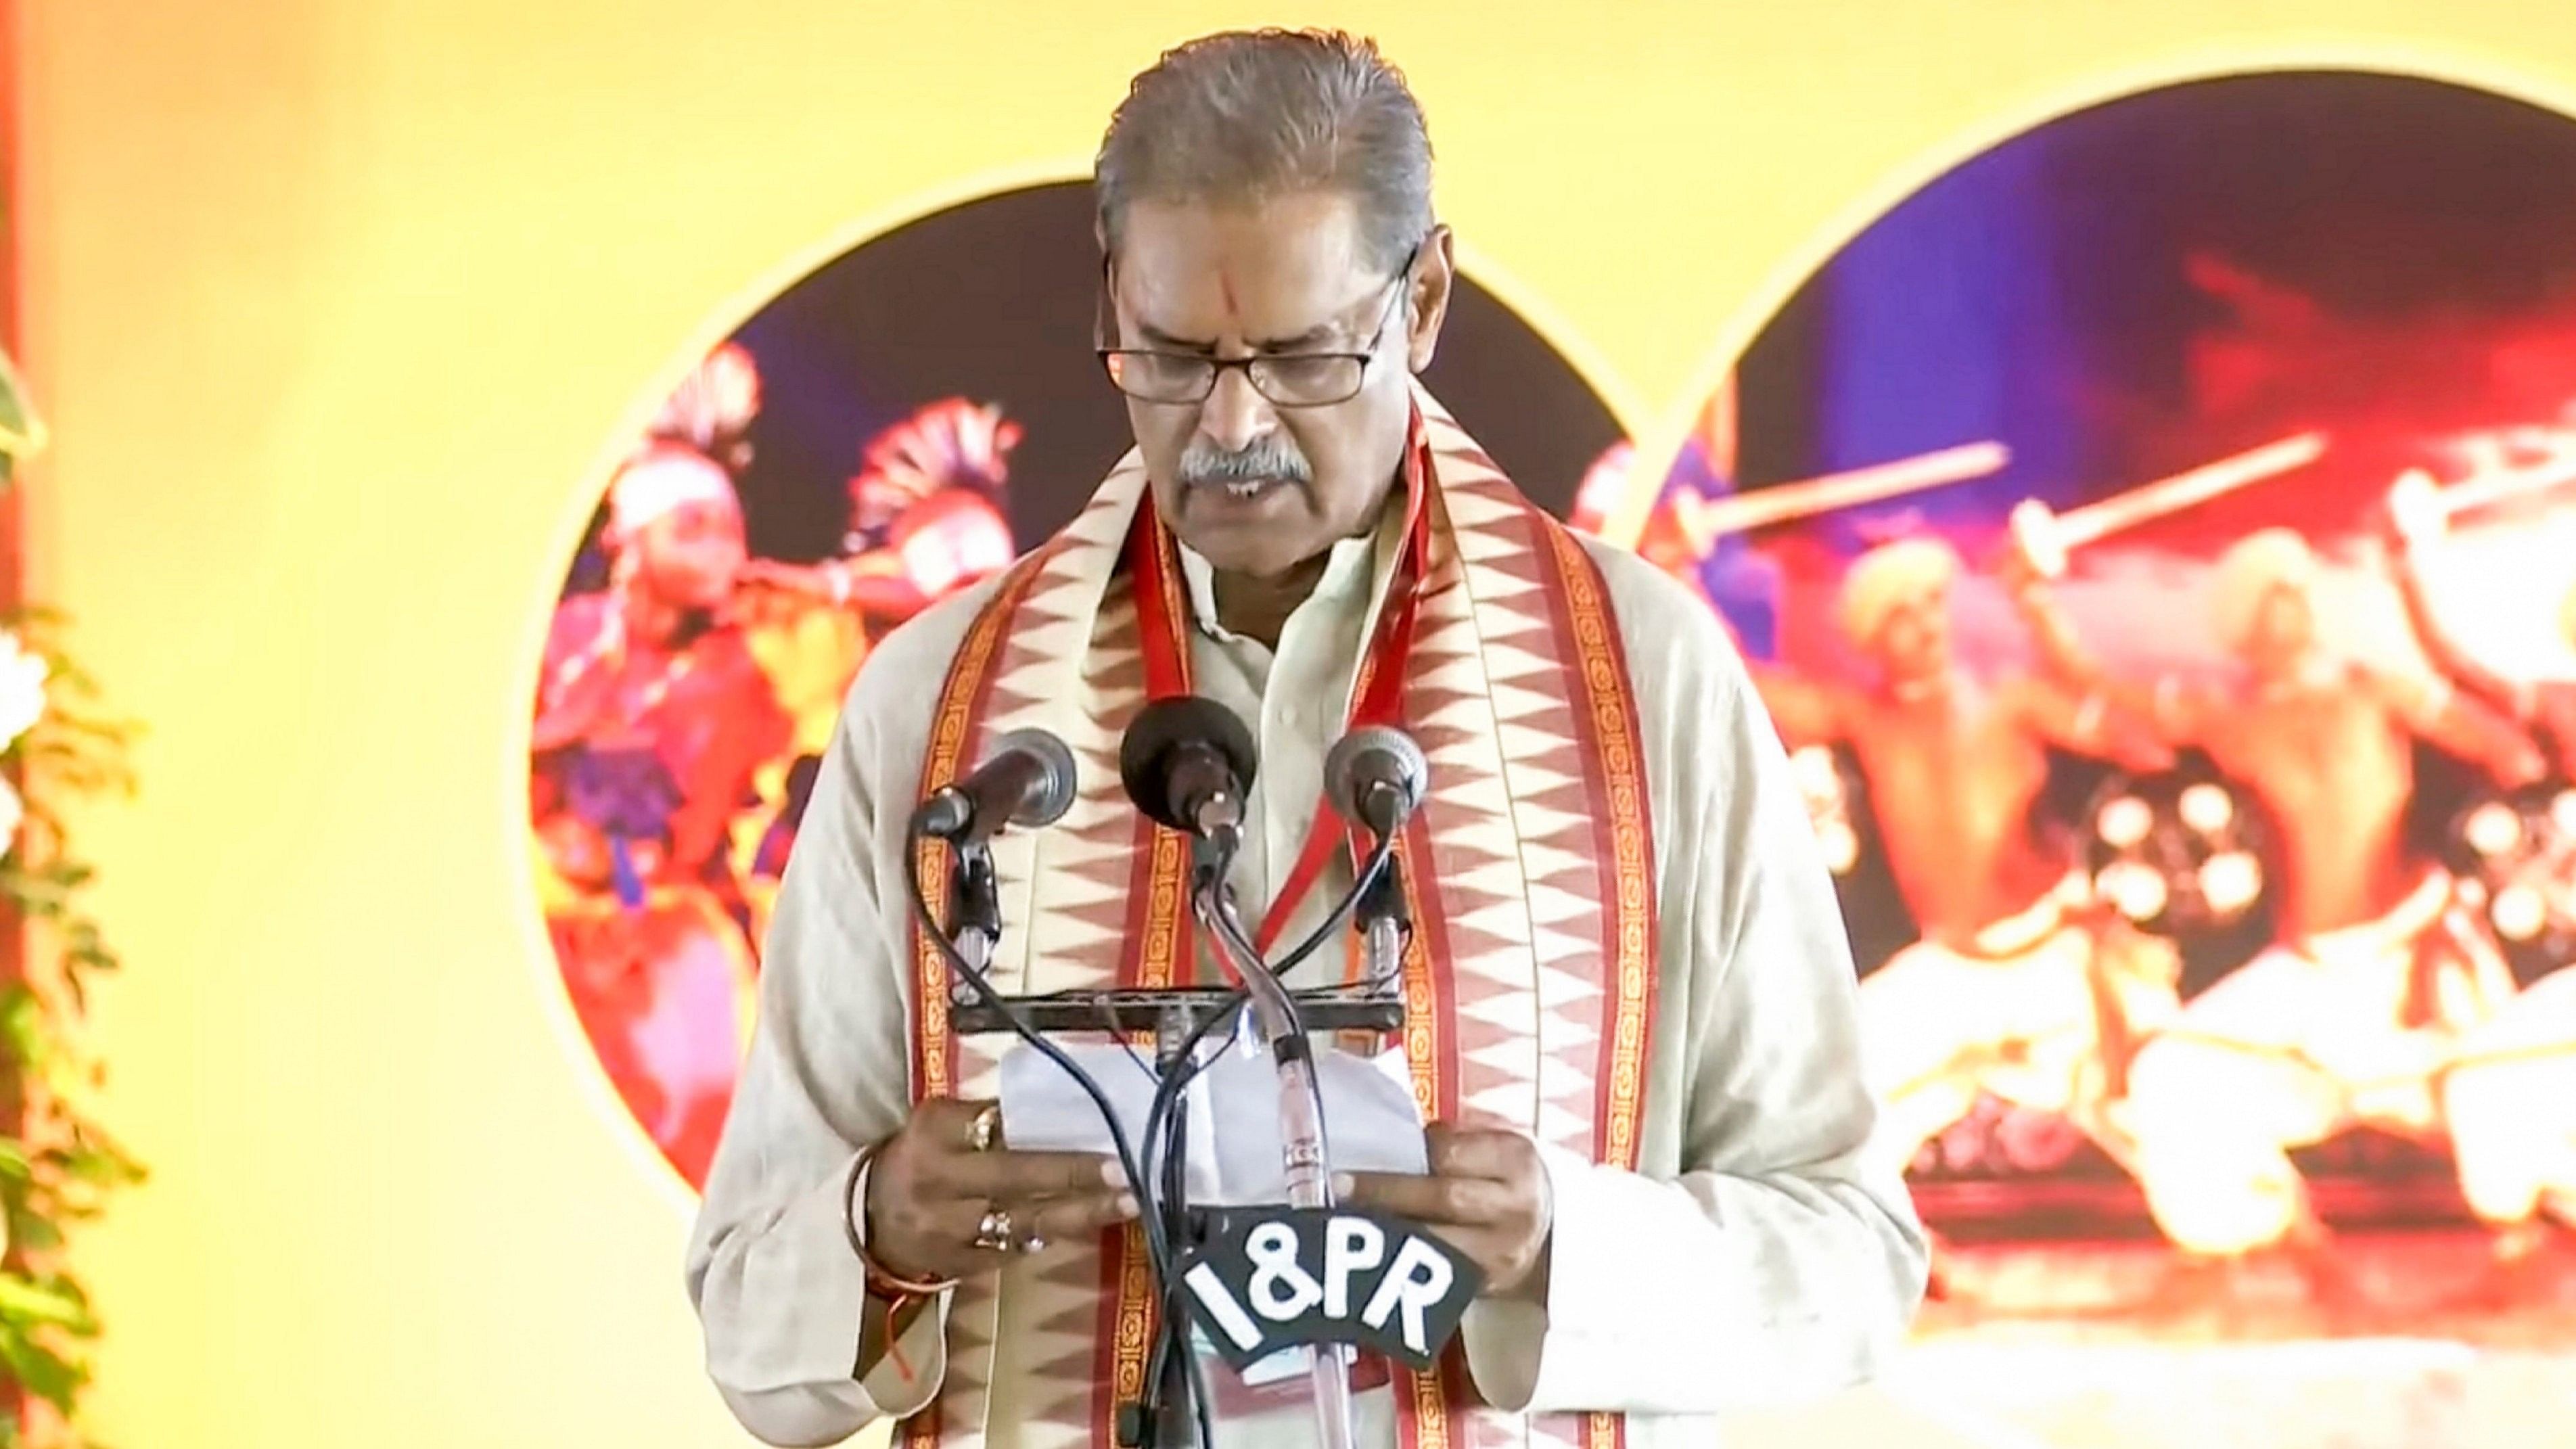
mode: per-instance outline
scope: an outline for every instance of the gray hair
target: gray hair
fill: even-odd
[[[1174,48],[1136,79],[1112,118],[1094,167],[1099,228],[1104,247],[1115,254],[1127,206],[1138,199],[1239,203],[1304,191],[1339,191],[1355,200],[1367,260],[1390,271],[1420,244],[1432,226],[1430,143],[1421,109],[1400,73],[1370,41],[1341,32],[1272,30],[1214,34]]]

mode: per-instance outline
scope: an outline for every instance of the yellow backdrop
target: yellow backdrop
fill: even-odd
[[[1129,73],[1188,33],[1292,13],[1231,4],[717,5],[666,0],[35,0],[23,6],[24,280],[30,371],[60,441],[32,480],[29,548],[37,590],[78,612],[81,646],[124,708],[149,722],[143,802],[90,819],[106,918],[131,967],[102,1003],[111,1118],[157,1172],[83,1247],[111,1328],[98,1401],[101,1428],[131,1449],[729,1444],[738,1438],[702,1377],[679,1271],[686,1201],[615,1107],[557,998],[527,885],[523,732],[540,629],[612,438],[677,366],[817,248],[1000,178],[1076,174]],[[2268,63],[2340,61],[2475,79],[2545,100],[2576,90],[2576,23],[2542,0],[1708,0],[1604,6],[1317,4],[1292,15],[1376,32],[1418,83],[1442,154],[1441,199],[1479,274],[1586,366],[1656,460],[1723,361],[1807,267],[1908,186],[2000,136],[2074,104],[2162,79]],[[1896,1407],[1857,1395],[1809,1439],[1767,1420],[1742,1442],[1883,1442]],[[1967,1443],[1916,1425],[1909,1444]]]

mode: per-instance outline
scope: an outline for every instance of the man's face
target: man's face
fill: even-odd
[[[637,579],[656,597],[677,607],[710,610],[727,601],[748,558],[740,507],[728,498],[689,501],[644,525],[625,545],[636,552]]]
[[[1892,682],[1900,684],[1927,682],[1946,676],[1951,662],[1948,588],[1935,586],[1913,594],[1891,607],[1875,639],[1882,667]]]
[[[1274,578],[1373,523],[1401,463],[1410,417],[1409,375],[1430,362],[1452,275],[1447,234],[1438,231],[1418,253],[1409,283],[1366,261],[1354,205],[1340,194],[1311,191],[1238,206],[1140,201],[1131,207],[1112,273],[1118,347],[1224,360],[1329,352],[1369,354],[1358,393],[1341,402],[1287,407],[1262,396],[1243,367],[1223,369],[1203,403],[1128,401],[1131,423],[1160,514],[1182,539],[1220,570]]]
[[[2246,637],[2245,655],[2257,667],[2291,666],[2305,656],[2316,638],[2313,602],[2308,590],[2294,583],[2276,583],[2265,593]]]

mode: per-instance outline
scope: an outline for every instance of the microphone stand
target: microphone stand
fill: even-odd
[[[980,842],[959,843],[952,849],[950,935],[959,957],[978,973],[988,972],[1003,926],[995,869],[988,846]],[[950,973],[951,1008],[978,1004],[978,998],[961,975]]]
[[[1373,990],[1393,982],[1402,970],[1402,959],[1413,928],[1402,882],[1399,856],[1389,851],[1383,868],[1361,893],[1355,910],[1355,925],[1364,940],[1364,985]]]
[[[1234,967],[1250,997],[1258,1035],[1270,1049],[1278,1070],[1280,1119],[1288,1205],[1293,1208],[1329,1208],[1334,1205],[1318,1083],[1311,1056],[1311,1044],[1300,1023],[1295,1004],[1247,938],[1225,882],[1212,872],[1203,872],[1193,894],[1194,913]],[[1309,1349],[1321,1443],[1328,1449],[1354,1449],[1355,1441],[1347,1357],[1337,1345]]]

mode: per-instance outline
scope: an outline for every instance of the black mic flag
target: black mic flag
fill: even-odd
[[[1243,797],[1255,777],[1257,758],[1252,736],[1242,721],[1220,704],[1200,696],[1177,696],[1149,702],[1131,723],[1120,745],[1120,769],[1123,786],[1140,811],[1161,824],[1205,839],[1240,826]]]

